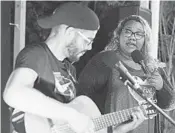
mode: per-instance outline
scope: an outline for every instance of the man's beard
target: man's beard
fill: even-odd
[[[79,61],[80,57],[78,57],[78,49],[73,43],[71,44],[67,47],[68,54],[69,54],[68,58],[71,62],[75,62]]]

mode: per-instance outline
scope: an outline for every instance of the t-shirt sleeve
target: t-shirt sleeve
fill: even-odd
[[[35,45],[31,45],[31,46],[26,47],[18,54],[15,65],[15,69],[22,67],[24,67],[29,68],[33,70],[39,75],[43,72],[44,72],[44,66],[46,66],[46,55],[44,49],[40,46]]]

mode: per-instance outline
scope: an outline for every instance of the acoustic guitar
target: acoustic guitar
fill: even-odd
[[[110,114],[101,115],[101,114],[95,103],[89,98],[85,96],[80,96],[76,98],[71,102],[65,105],[73,108],[80,112],[85,114],[91,117],[94,123],[95,127],[95,132],[100,133],[106,133],[107,131],[107,127],[122,123],[131,119],[132,119],[131,115],[133,111],[134,108],[138,108],[136,107],[127,109],[116,112],[108,113]],[[45,118],[35,115],[29,113],[25,113],[24,119],[25,123],[25,128],[27,133],[75,133],[71,128],[71,127],[68,122],[64,120],[60,120],[56,121],[46,118]],[[149,117],[153,117],[156,115],[155,111],[147,111],[149,107],[150,106],[144,105],[143,106],[139,106],[142,110],[145,116],[145,119],[148,119]]]

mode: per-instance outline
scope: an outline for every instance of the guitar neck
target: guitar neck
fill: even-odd
[[[132,108],[130,108],[128,109],[115,112],[103,115],[99,117],[93,119],[93,120],[95,127],[95,131],[97,131],[101,129],[106,128],[110,126],[116,125],[129,120],[131,119],[131,115],[133,111],[134,108],[138,108],[136,107]]]

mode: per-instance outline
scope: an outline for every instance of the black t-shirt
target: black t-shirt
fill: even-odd
[[[45,43],[42,43],[38,44],[34,44],[26,46],[18,55],[16,60],[15,69],[25,67],[25,68],[29,68],[35,71],[38,75],[33,87],[41,92],[47,96],[48,96],[57,100],[64,103],[70,102],[76,95],[76,91],[75,87],[76,83],[76,73],[75,69],[68,59],[66,59],[63,61],[59,61],[53,54]],[[15,130],[20,133],[25,133],[24,120],[24,113],[19,110],[14,109],[14,110],[11,117],[12,122]],[[25,74],[24,77],[25,79]]]
[[[39,43],[41,44],[32,45],[25,47],[19,54],[16,61],[15,69],[19,68],[20,67],[25,67],[29,68],[33,70],[38,74],[38,77],[33,87],[40,91],[46,95],[58,100],[62,102],[68,102],[75,97],[76,93],[75,87],[74,83],[76,82],[76,76],[75,69],[67,59],[61,62],[54,56],[48,47],[45,43]]]

